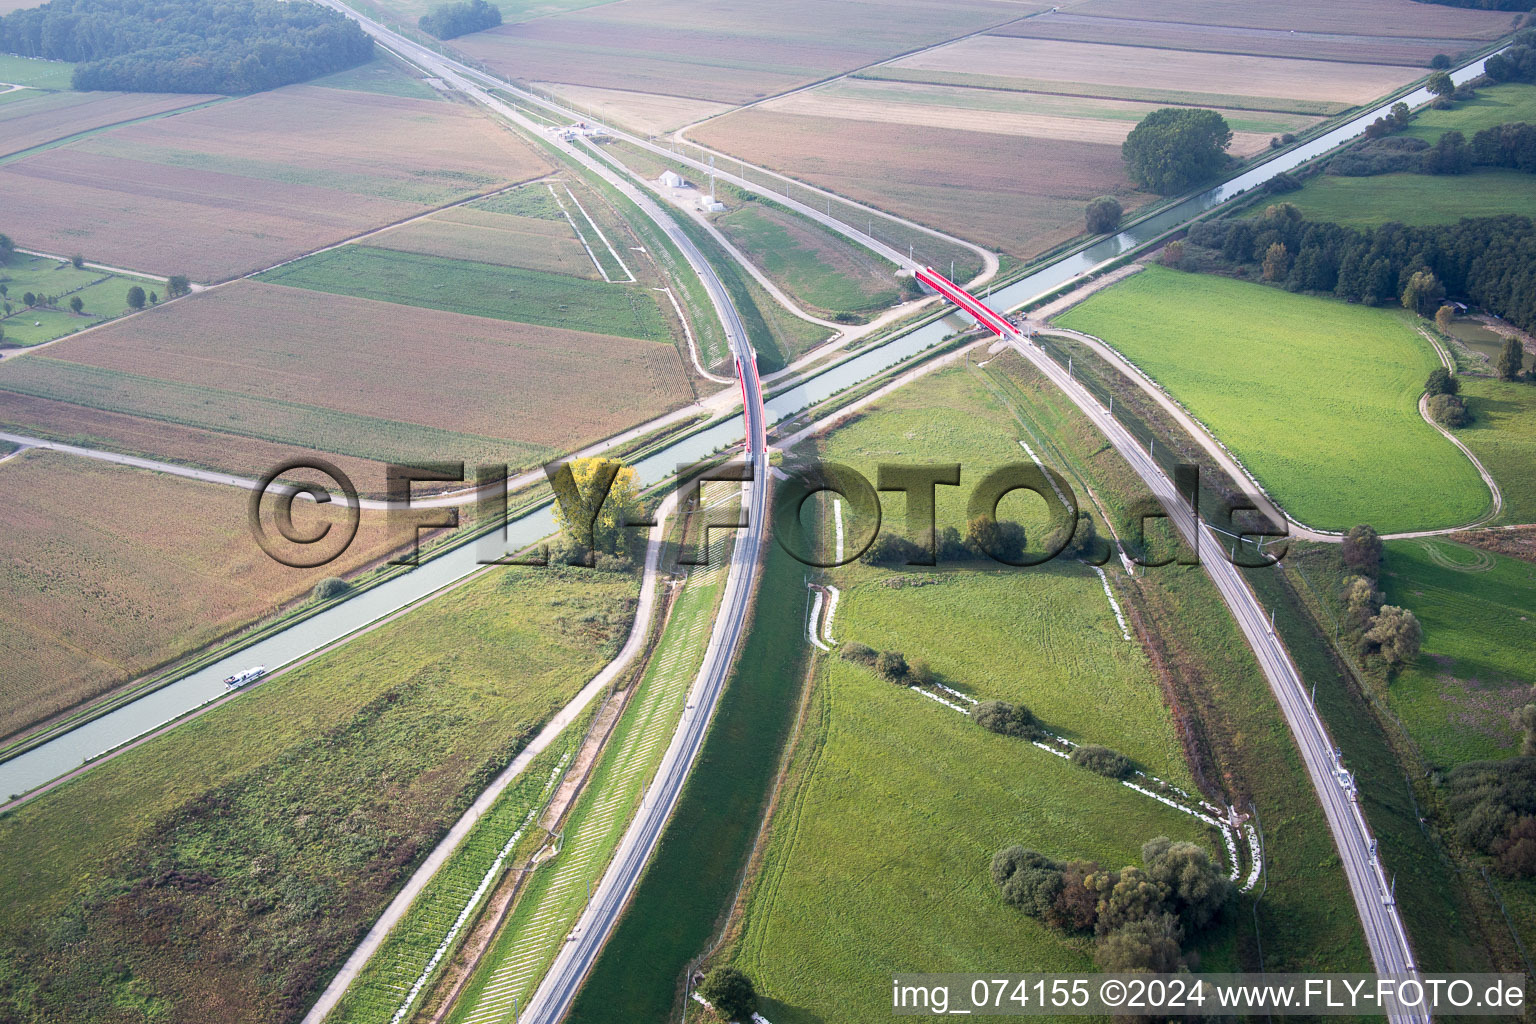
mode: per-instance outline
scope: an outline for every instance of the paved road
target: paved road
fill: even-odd
[[[507,81],[417,44],[354,10],[338,0],[318,0],[358,21],[379,43],[447,80],[448,74],[463,84],[472,83],[513,95],[569,118],[571,123],[599,124],[591,115],[572,111],[545,97],[525,91]],[[861,232],[822,210],[719,166],[713,170],[718,179],[749,192],[767,197],[874,251],[900,267],[913,268],[917,265],[904,253],[866,233]],[[983,270],[971,283],[982,283],[996,274],[999,264],[996,254],[975,244],[795,180],[793,186],[844,205],[864,210],[871,216],[897,222],[909,228],[975,252],[983,259]],[[613,137],[704,173],[711,171],[708,163],[672,151],[667,147],[605,124],[602,128]],[[788,182],[783,176],[759,167],[753,169],[762,175]],[[745,163],[734,158],[723,157],[745,171]],[[543,125],[533,129],[548,135]]]
[[[619,918],[665,826],[702,743],[745,626],[765,531],[768,485],[765,414],[755,355],[745,328],[719,277],[680,226],[649,196],[605,164],[576,147],[556,140],[565,153],[630,198],[676,245],[700,277],[721,320],[741,381],[747,444],[753,479],[743,486],[748,525],[733,550],[725,591],[706,652],[683,716],[638,811],[575,928],[520,1017],[530,1022],[552,1024],[563,1017]],[[334,0],[322,1],[354,18],[383,46],[441,78],[446,84],[526,130],[539,134],[540,127],[468,80],[461,65],[413,43]]]
[[[643,647],[656,605],[658,568],[665,545],[666,523],[676,504],[677,492],[670,493],[659,508],[649,535],[639,600],[628,637],[619,654],[589,681],[567,705],[557,712],[519,754],[485,789],[408,880],[303,1019],[302,1024],[321,1024],[423,889],[506,788],[523,774],[529,764],[575,721],[596,696],[608,688],[630,664]]]
[[[1255,654],[1300,751],[1340,854],[1377,972],[1404,974],[1416,969],[1411,947],[1395,905],[1391,902],[1384,870],[1375,855],[1375,841],[1361,812],[1351,779],[1339,767],[1332,743],[1282,642],[1271,631],[1267,614],[1236,568],[1222,556],[1223,544],[1207,526],[1194,518],[1165,473],[1121,424],[1087,390],[1038,347],[1014,339],[1014,347],[1071,398],[1126,459],[1166,508],[1186,542],[1196,545],[1203,564]],[[1426,1020],[1425,1015],[1398,1011],[1390,1019],[1404,1024]]]

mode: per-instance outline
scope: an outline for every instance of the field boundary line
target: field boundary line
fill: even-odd
[[[216,96],[210,99],[165,111],[122,120],[86,129],[23,149],[0,155],[0,165],[18,161],[50,149],[60,147],[93,135],[147,121],[167,118],[201,109],[236,98],[231,96]],[[37,90],[41,92],[61,92],[66,90]]]
[[[585,208],[567,185],[563,185],[566,192],[597,236],[603,243],[628,278],[628,283],[634,283],[636,279],[632,272],[614,248],[611,242],[596,223]]]
[[[710,372],[702,365],[696,340],[679,301],[670,286],[665,286],[658,290],[665,292],[682,325],[689,351],[690,357],[696,370],[700,375],[713,382],[730,386],[736,382],[732,379],[719,376]]]
[[[563,202],[555,191],[552,182],[546,181],[546,186],[560,208],[563,215],[582,245],[593,264],[602,277],[605,283],[614,283],[606,271],[597,259],[591,247],[575,222],[566,209]]]

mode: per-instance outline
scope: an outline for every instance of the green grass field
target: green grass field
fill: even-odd
[[[1103,338],[1163,385],[1226,444],[1292,516],[1313,527],[1340,530],[1367,521],[1386,533],[1471,522],[1488,509],[1490,497],[1471,463],[1419,416],[1416,405],[1426,375],[1439,364],[1431,348],[1395,313],[1284,292],[1261,285],[1152,267],[1096,295],[1058,319],[1059,324]]]
[[[545,720],[615,653],[629,627],[637,581],[633,575],[585,570],[495,568],[468,584],[129,752],[0,819],[0,848],[29,851],[0,863],[7,898],[0,910],[1,1013],[38,1022],[112,1019],[112,1005],[132,993],[155,1000],[180,1019],[245,1021],[258,1006],[296,1019],[443,831]],[[170,869],[199,880],[191,885],[150,885]],[[108,979],[99,970],[104,961],[120,965]],[[65,948],[50,937],[74,935]]]
[[[1465,217],[1485,217],[1506,214],[1536,215],[1536,175],[1505,169],[1480,169],[1465,175],[1432,175],[1405,173],[1360,177],[1320,174],[1310,178],[1301,190],[1285,196],[1285,201],[1295,204],[1309,220],[1338,223],[1367,230],[1392,221],[1415,226],[1453,223]]]
[[[889,1011],[888,978],[894,971],[974,971],[981,962],[997,972],[1092,970],[1089,942],[1062,937],[1003,903],[987,875],[992,852],[1018,842],[1060,857],[1086,857],[1117,866],[1134,862],[1141,842],[1158,834],[1217,843],[1197,821],[1018,740],[987,733],[967,718],[874,676],[869,670],[838,660],[825,665],[746,913],[734,958],[767,998],[764,1014],[772,1021],[872,1020]],[[850,608],[841,631],[850,638],[864,636],[860,616]]]
[[[1523,524],[1536,522],[1536,388],[1527,383],[1509,383],[1496,380],[1462,377],[1462,392],[1475,418],[1470,425],[1457,431],[1457,436],[1471,448],[1500,485],[1504,500],[1504,509],[1498,521],[1503,524]]]
[[[670,343],[671,335],[652,291],[536,271],[356,245],[350,245],[316,254],[259,275],[261,280],[295,287],[487,317]]]
[[[1432,764],[1446,769],[1468,761],[1501,758],[1519,753],[1520,731],[1513,716],[1532,699],[1531,688],[1536,681],[1536,630],[1529,624],[1536,619],[1536,565],[1436,538],[1390,542],[1381,583],[1387,602],[1410,608],[1424,625],[1424,641],[1419,661],[1393,678],[1388,689],[1391,704]]]
[[[560,853],[535,872],[453,1009],[449,1020],[469,1024],[502,1020],[517,1001],[525,1005],[586,904],[588,891],[601,877],[671,739],[707,646],[714,612],[726,578],[727,535],[722,533],[713,547],[709,566],[693,570],[638,688],[606,744],[598,764],[561,829]]]
[[[134,285],[142,287],[146,293],[164,291],[163,283],[88,268],[76,269],[70,263],[16,252],[0,269],[0,285],[6,289],[0,300],[0,327],[7,345],[30,346],[64,336],[128,312],[127,290]],[[27,292],[56,298],[56,308],[26,307],[22,298]],[[70,311],[67,304],[72,297],[80,297],[84,305],[80,315]]]
[[[716,226],[770,278],[797,301],[824,315],[840,313],[865,314],[896,304],[900,298],[893,265],[805,220],[777,207],[751,203],[716,218]]]
[[[450,952],[462,945],[473,923],[473,916],[460,926],[460,916],[468,909],[481,908],[511,865],[506,856],[533,828],[533,818],[549,798],[582,736],[583,722],[578,722],[530,763],[519,778],[505,790],[420,893],[327,1018],[332,1024],[369,1024],[394,1018],[424,974],[430,979],[437,977],[449,959],[446,954],[434,969],[433,960],[440,948]],[[430,991],[430,981],[421,987],[417,999]]]
[[[0,82],[42,89],[67,90],[71,88],[71,81],[74,65],[64,61],[52,61],[23,57],[11,54],[0,54]]]
[[[1418,114],[1403,134],[1420,138],[1433,143],[1447,130],[1461,130],[1469,143],[1476,132],[1501,124],[1515,122],[1536,122],[1536,85],[1521,83],[1507,83],[1479,90],[1474,100],[1458,102],[1449,110],[1425,109]]]
[[[981,962],[996,970],[1083,970],[1092,965],[1089,943],[1063,938],[1002,904],[986,874],[991,853],[1018,841],[1063,857],[1087,857],[1118,866],[1133,861],[1142,841],[1162,833],[1220,846],[1199,822],[1025,743],[983,731],[964,716],[837,657],[824,660],[757,877],[753,881],[733,957],[769,998],[764,1014],[773,1021],[869,1019],[888,1009],[883,979],[901,969],[962,970]],[[855,564],[828,573],[843,590],[832,632],[842,644],[857,642],[927,660],[944,683],[971,695],[1026,703],[1056,733],[1117,748],[1152,773],[1187,786],[1191,778],[1153,671],[1140,645],[1124,640],[1096,575],[1086,566],[1065,562],[1032,569],[966,566],[896,572]],[[952,521],[971,484],[990,468],[1027,459],[1013,414],[963,367],[937,373],[903,389],[820,441],[817,455],[873,474],[875,463],[964,459],[961,488],[941,488],[940,522]],[[887,528],[900,528],[900,498],[887,511]]]
[[[368,92],[407,98],[434,100],[443,98],[441,94],[390,58],[378,58],[365,64],[313,80],[310,84],[352,91]]]

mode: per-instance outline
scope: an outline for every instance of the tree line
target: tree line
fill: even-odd
[[[356,22],[339,13],[302,0],[83,0],[53,0],[45,4],[0,18],[0,51],[27,56],[76,62],[72,82],[74,89],[167,92],[249,93],[298,82],[361,64],[373,58],[373,43]]]
[[[498,8],[485,0],[464,0],[464,2],[448,3],[436,6],[418,20],[418,26],[424,31],[440,39],[449,39],[502,25],[502,14]]]
[[[1257,218],[1210,220],[1191,227],[1187,242],[1210,251],[1229,263],[1258,267],[1261,278],[1295,291],[1328,293],[1349,301],[1378,305],[1402,300],[1416,274],[1424,274],[1410,296],[1420,313],[1432,314],[1446,294],[1460,296],[1528,331],[1536,328],[1536,224],[1529,217],[1510,215],[1463,220],[1450,225],[1408,226],[1392,222],[1368,231],[1331,223],[1307,221],[1293,204],[1278,202]]]

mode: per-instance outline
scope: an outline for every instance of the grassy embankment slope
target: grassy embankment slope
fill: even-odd
[[[1461,525],[1488,511],[1490,498],[1473,465],[1417,413],[1424,377],[1439,364],[1432,348],[1395,313],[1285,292],[1255,284],[1152,267],[1096,295],[1058,319],[1059,324],[1103,338],[1163,385],[1231,449],[1290,515],[1310,526],[1338,531],[1368,520],[1384,533]]]
[[[295,1019],[444,830],[547,718],[617,651],[631,620],[637,580],[629,574],[500,568],[109,762],[0,820],[0,848],[28,853],[3,857],[0,971],[4,1011],[27,1020],[120,1022],[156,1015],[167,1021]]]

